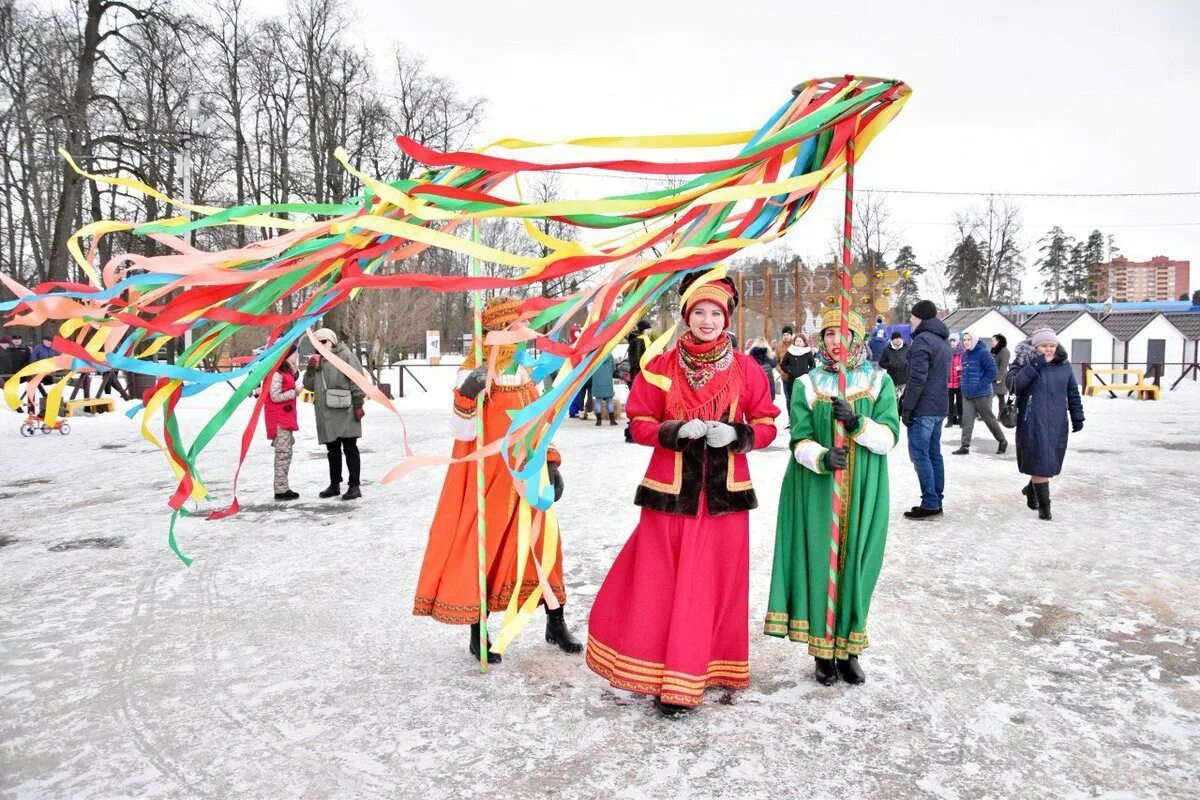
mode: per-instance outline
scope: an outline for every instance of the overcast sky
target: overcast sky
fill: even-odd
[[[484,95],[489,102],[477,143],[504,136],[544,139],[619,133],[692,132],[746,129],[759,126],[800,79],[852,72],[905,79],[914,89],[912,100],[871,148],[857,173],[859,186],[886,189],[1000,192],[1159,192],[1200,191],[1200,2],[1193,0],[992,1],[942,0],[843,3],[773,2],[631,2],[402,2],[348,0],[357,35],[381,57],[399,43],[426,56],[432,68],[452,79],[466,93]],[[1124,255],[1139,261],[1157,254],[1192,260],[1192,289],[1200,287],[1200,197],[1021,199],[1029,261],[1036,259],[1035,242],[1054,223],[1080,238],[1096,227],[1113,234]],[[954,211],[982,198],[888,196],[897,235],[927,264],[949,253]],[[801,255],[823,256],[839,211],[840,191],[828,191],[787,240]],[[284,0],[249,0],[260,14],[283,11]],[[588,194],[594,186],[566,183],[567,194]],[[1024,294],[1041,297],[1030,276]]]

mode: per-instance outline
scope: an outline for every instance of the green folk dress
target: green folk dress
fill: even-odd
[[[841,659],[861,653],[868,645],[866,626],[871,597],[881,570],[888,526],[889,498],[887,455],[897,442],[899,419],[894,384],[886,373],[867,363],[848,373],[846,397],[860,416],[858,430],[848,431],[849,460],[848,467],[849,503],[843,507],[838,564],[836,616],[833,642],[825,638],[830,569],[830,533],[833,510],[833,476],[824,469],[823,456],[833,444],[832,399],[837,396],[837,374],[819,367],[794,382],[791,405],[791,459],[783,481],[779,506],[771,586],[764,633],[808,644],[812,657]]]

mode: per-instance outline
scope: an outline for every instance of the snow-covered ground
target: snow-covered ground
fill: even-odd
[[[903,444],[891,456],[893,520],[884,571],[873,608],[864,687],[820,687],[802,647],[757,634],[767,598],[777,490],[788,455],[783,440],[751,458],[762,507],[752,513],[751,688],[732,697],[713,691],[698,713],[678,721],[661,720],[645,698],[613,691],[577,658],[549,649],[536,617],[498,666],[482,677],[466,650],[466,631],[411,616],[412,590],[443,473],[431,468],[386,488],[372,482],[399,458],[399,424],[371,405],[362,446],[367,480],[361,502],[318,501],[327,470],[306,405],[292,476],[301,501],[279,506],[272,499],[269,445],[259,434],[242,476],[242,514],[223,522],[181,521],[179,539],[196,563],[185,569],[167,549],[165,505],[173,478],[161,457],[122,415],[76,419],[73,434],[19,438],[15,413],[0,419],[0,796],[49,798],[582,797],[1200,797],[1200,527],[1200,386],[1190,383],[1156,403],[1087,398],[1087,430],[1073,438],[1065,475],[1053,483],[1055,521],[1043,524],[1024,505],[1013,453],[997,457],[985,427],[977,425],[975,453],[954,458],[958,429],[947,435],[947,515],[938,521],[910,522],[899,515],[919,498]],[[638,516],[631,499],[649,452],[623,442],[620,429],[569,420],[558,438],[567,488],[562,504],[569,621],[582,639],[591,599]],[[448,453],[446,389],[452,369],[417,370],[431,390],[399,402],[419,453]],[[216,491],[227,501],[237,436],[231,427],[201,462]],[[229,390],[221,385],[183,412],[192,432]]]

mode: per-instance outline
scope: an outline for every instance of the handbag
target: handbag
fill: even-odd
[[[998,417],[1000,424],[1007,428],[1015,428],[1017,424],[1019,415],[1018,409],[1014,402],[1013,395],[1008,395]]]
[[[326,407],[334,409],[345,409],[350,408],[352,403],[351,396],[351,391],[347,389],[326,389],[325,396]]]

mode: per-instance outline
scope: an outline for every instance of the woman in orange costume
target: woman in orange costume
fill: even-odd
[[[726,329],[738,296],[732,282],[722,279],[701,285],[685,297],[683,315],[689,329],[673,349],[649,362],[634,382],[627,406],[634,442],[654,448],[650,463],[633,502],[642,507],[639,523],[600,587],[589,620],[587,665],[617,688],[655,696],[661,713],[672,717],[700,704],[707,687],[744,688],[749,684],[749,510],[757,506],[745,454],[768,445],[776,437],[775,419],[781,411],[773,404],[766,374],[753,359],[735,350]],[[670,379],[667,391],[646,380],[647,372]]]
[[[477,501],[477,462],[455,463],[449,467],[432,525],[416,591],[413,615],[430,616],[443,623],[471,625],[470,653],[479,658],[479,599]],[[453,458],[461,459],[506,435],[511,423],[510,413],[529,405],[540,394],[527,371],[514,362],[516,345],[485,347],[485,359],[495,348],[495,378],[487,386],[487,364],[477,365],[472,353],[460,368],[454,393]],[[531,553],[520,581],[517,576],[520,496],[500,453],[483,458],[485,482],[487,610],[504,611],[516,591],[521,605],[540,583]],[[567,600],[563,583],[561,542],[546,580],[558,603],[554,611],[547,606],[546,640],[568,653],[582,652],[582,646],[566,628],[562,606]],[[494,298],[483,310],[483,327],[489,331],[503,330],[518,318],[520,303],[516,299]],[[564,483],[558,470],[559,454],[551,447],[548,456],[550,478],[554,485],[556,502],[561,495]],[[477,442],[476,399],[481,391],[487,391],[483,405],[483,443]],[[501,662],[501,654],[489,651],[489,663]]]

